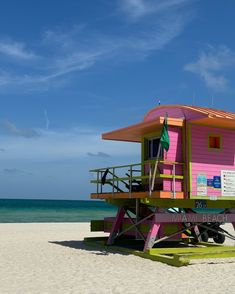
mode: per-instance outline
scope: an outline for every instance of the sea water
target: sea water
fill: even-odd
[[[20,223],[43,222],[88,222],[93,219],[103,219],[104,217],[113,216],[115,215],[117,209],[115,206],[109,205],[105,201],[67,200],[43,200],[9,199],[0,199],[0,223]]]

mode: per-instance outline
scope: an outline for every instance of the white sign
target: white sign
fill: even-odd
[[[234,196],[235,198],[235,170],[221,170],[221,174],[222,192],[222,196]]]
[[[197,177],[197,196],[207,196],[207,179],[205,174],[198,174]]]

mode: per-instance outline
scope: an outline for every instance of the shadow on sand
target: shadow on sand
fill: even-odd
[[[127,255],[130,253],[122,252],[116,252],[106,249],[106,247],[103,248],[99,247],[95,247],[82,241],[74,240],[71,240],[67,241],[49,241],[49,243],[67,247],[74,249],[89,251],[93,254],[98,255],[109,255],[110,253],[115,254]]]
[[[110,247],[105,246],[101,247],[97,246],[97,247],[83,241],[79,240],[71,240],[67,241],[49,241],[49,243],[66,247],[79,250],[83,250],[91,252],[91,254],[100,255],[106,256],[110,254],[128,255],[132,254],[130,252],[118,251],[112,250],[112,246]],[[220,259],[214,258],[216,259],[210,258],[212,259],[206,260],[200,259],[195,262],[190,262],[190,266],[196,266],[201,264],[202,265],[208,264],[212,265],[225,264],[235,263],[235,258],[230,259],[224,258]],[[140,244],[138,244],[138,248],[133,248],[133,244],[128,246],[125,243],[124,248],[139,250],[140,248]]]

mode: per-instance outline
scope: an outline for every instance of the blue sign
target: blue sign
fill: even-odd
[[[214,176],[213,179],[213,187],[217,189],[221,189],[221,177],[219,176]]]
[[[209,187],[213,187],[213,179],[207,179],[207,186]]]

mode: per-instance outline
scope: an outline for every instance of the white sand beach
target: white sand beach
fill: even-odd
[[[88,249],[82,242],[85,236],[105,235],[101,233],[89,233],[89,223],[36,223],[34,224],[0,224],[0,294],[19,293],[64,293],[95,294],[130,294],[139,293],[143,294],[160,293],[235,293],[235,258],[225,259],[198,260],[191,265],[185,267],[177,268],[153,261],[130,255],[117,254]],[[234,245],[235,241],[227,239],[226,244]],[[225,229],[232,231],[230,225],[226,225]]]

